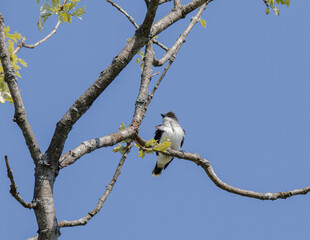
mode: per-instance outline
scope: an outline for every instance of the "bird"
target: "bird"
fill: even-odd
[[[165,114],[161,114],[161,115],[163,119],[163,123],[162,124],[155,127],[157,129],[155,132],[154,140],[155,140],[159,143],[161,143],[162,139],[168,137],[168,138],[170,142],[171,143],[170,148],[174,150],[179,150],[182,146],[184,142],[184,138],[186,133],[185,131],[179,123],[178,119],[173,111],[170,111]],[[163,169],[166,169],[173,159],[173,157],[162,154],[163,153],[156,152],[157,157],[157,161],[153,171],[152,170],[152,175],[158,177],[161,173]]]

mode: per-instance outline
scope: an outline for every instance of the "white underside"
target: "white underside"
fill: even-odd
[[[164,138],[167,137],[171,143],[171,149],[175,150],[179,150],[184,136],[184,132],[181,126],[177,123],[172,122],[168,122],[163,125],[156,127],[160,130],[163,131],[160,141]],[[168,163],[171,161],[172,157],[159,153],[157,157],[157,166],[161,168],[162,168]]]

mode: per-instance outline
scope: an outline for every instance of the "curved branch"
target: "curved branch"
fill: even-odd
[[[61,22],[59,20],[56,25],[52,31],[45,37],[41,40],[33,44],[29,44],[29,45],[24,43],[26,39],[27,38],[23,38],[21,42],[19,43],[17,47],[14,51],[13,54],[15,54],[20,51],[20,50],[22,47],[29,48],[34,48],[41,44],[47,40],[53,35],[55,34]]]
[[[102,147],[112,146],[124,140],[132,138],[136,135],[136,130],[132,127],[127,127],[125,129],[109,135],[102,137],[85,141],[77,147],[74,149],[62,155],[59,161],[59,168],[61,169],[70,165],[77,161],[80,158],[84,155]]]
[[[196,153],[195,154],[182,152],[183,151],[176,151],[169,148],[164,154],[178,158],[188,160],[194,162],[198,165],[202,167],[207,174],[213,183],[218,187],[228,192],[247,197],[254,198],[262,200],[270,200],[285,199],[297,195],[303,195],[307,194],[310,190],[310,186],[303,188],[282,192],[273,193],[271,192],[263,193],[247,190],[242,189],[234,187],[222,181],[215,173],[209,161],[203,158]],[[145,146],[146,141],[139,137],[135,139],[139,146]]]
[[[11,63],[6,41],[4,29],[4,20],[0,12],[0,55],[4,73],[4,80],[8,85],[14,104],[15,112],[13,121],[15,121],[21,129],[27,145],[33,160],[36,165],[42,155],[38,145],[31,127],[28,121],[25,108],[17,83],[17,77],[14,69]]]
[[[85,216],[84,217],[77,220],[70,221],[64,220],[63,220],[57,224],[59,228],[64,227],[71,227],[88,224],[87,223],[88,221],[100,211],[104,203],[111,192],[114,186],[114,185],[118,178],[121,172],[122,167],[133,145],[133,141],[131,141],[127,147],[127,148],[120,161],[117,168],[111,181],[107,187],[104,193],[100,198],[98,203],[96,207]]]
[[[184,32],[182,33],[174,44],[166,53],[160,60],[154,59],[154,63],[153,61],[154,66],[161,66],[166,62],[173,56],[171,55],[176,55],[176,54],[182,45],[184,43],[187,36],[194,26],[200,19],[201,14],[202,14],[206,7],[207,3],[204,3],[199,9],[196,15],[191,19],[190,23]],[[176,1],[178,5],[179,2],[180,1]]]
[[[11,184],[10,185],[10,192],[11,194],[23,207],[31,209],[36,207],[37,204],[35,203],[31,203],[24,201],[17,191],[18,186],[16,184],[14,180],[13,173],[12,168],[11,170],[9,163],[8,158],[5,154],[5,161],[7,169],[7,175],[10,180]]]

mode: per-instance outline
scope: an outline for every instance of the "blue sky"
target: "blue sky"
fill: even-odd
[[[224,181],[236,187],[262,192],[274,192],[291,190],[309,185],[310,151],[310,83],[309,79],[310,47],[309,14],[310,2],[306,0],[292,1],[290,7],[280,7],[281,16],[265,15],[265,7],[262,0],[246,1],[214,0],[207,8],[202,17],[207,23],[206,30],[198,24],[191,32],[149,107],[146,117],[141,127],[140,134],[145,140],[153,137],[155,126],[161,122],[160,113],[174,110],[187,133],[183,150],[199,154],[210,161],[217,175]],[[275,239],[309,239],[309,196],[296,196],[285,200],[267,201],[246,198],[225,192],[214,185],[201,168],[189,161],[175,159],[159,178],[154,178],[151,173],[155,163],[155,155],[149,155],[142,159],[137,157],[137,149],[131,151],[113,191],[100,212],[86,226],[61,229],[61,239],[107,239],[111,240],[128,239],[212,239],[217,240],[236,239],[240,240]],[[84,1],[86,12],[82,21],[75,19],[72,24],[62,24],[56,34],[48,41],[35,49],[21,49],[19,56],[27,61],[28,67],[20,71],[22,76],[19,84],[29,119],[42,151],[46,150],[57,122],[72,104],[100,74],[124,46],[135,30],[126,18],[104,1]],[[83,216],[94,207],[108,184],[121,156],[112,152],[112,148],[104,148],[87,155],[71,166],[61,171],[54,186],[54,199],[58,220],[73,220]],[[117,130],[121,122],[129,125],[134,109],[134,103],[138,92],[141,70],[133,60],[128,66],[96,101],[91,108],[75,125],[67,140],[65,151],[72,149],[85,140],[106,135]],[[8,155],[20,193],[25,200],[31,201],[33,192],[34,166],[19,128],[12,120],[14,112],[13,106],[7,103],[1,105],[0,146],[1,161]],[[34,236],[37,230],[34,213],[20,206],[9,194],[9,184],[3,160],[0,171],[0,212],[4,214],[0,221],[2,239],[24,239]],[[55,19],[49,20],[41,33],[36,27],[40,7],[33,1],[10,0],[0,2],[0,8],[7,25],[28,38],[26,43],[33,43],[43,38],[57,24]],[[125,8],[140,25],[145,13],[144,1],[130,1],[118,0],[119,4]],[[190,18],[186,18],[157,38],[169,47],[184,30]],[[168,12],[164,9],[156,19]],[[157,50],[159,59],[162,52]]]

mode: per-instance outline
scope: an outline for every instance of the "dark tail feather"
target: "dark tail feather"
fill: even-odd
[[[163,168],[160,168],[156,165],[158,164],[156,164],[154,169],[152,173],[153,176],[158,177],[161,173]]]

